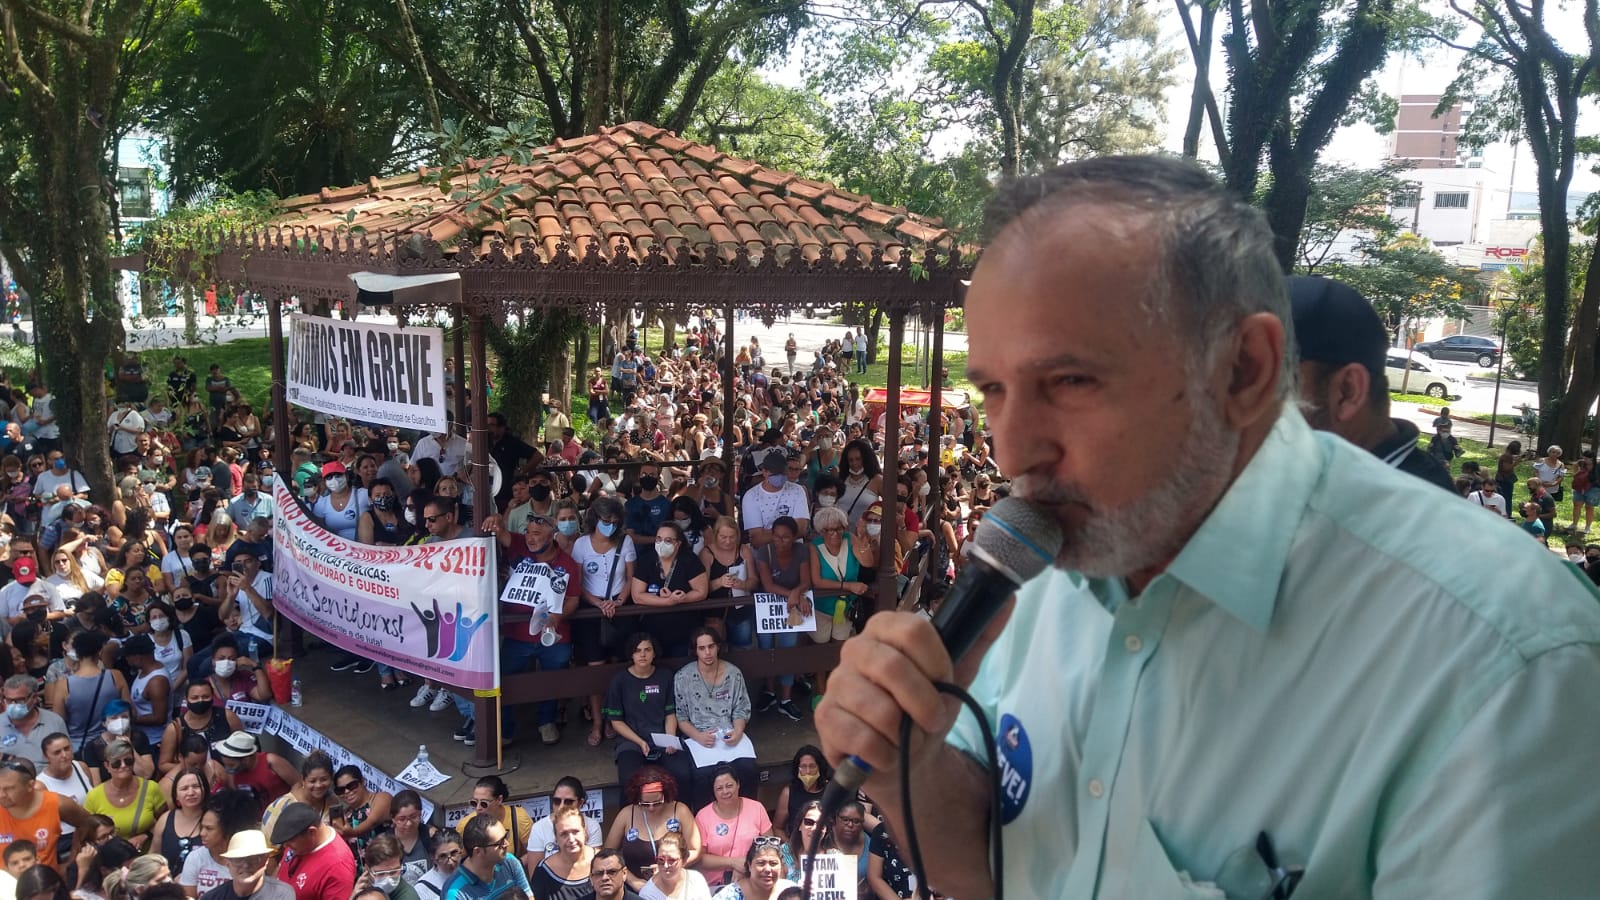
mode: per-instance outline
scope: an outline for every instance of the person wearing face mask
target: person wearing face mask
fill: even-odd
[[[666,607],[681,606],[705,599],[709,590],[709,578],[704,566],[688,546],[686,537],[675,522],[665,522],[655,532],[654,553],[641,555],[635,567],[632,582],[632,595],[636,603],[646,606]],[[690,648],[689,635],[703,618],[702,614],[691,612],[651,616],[650,629],[661,643],[666,657],[687,656]]]
[[[181,696],[187,679],[187,668],[194,651],[195,644],[185,630],[176,626],[176,612],[170,604],[163,600],[156,600],[147,605],[147,621],[154,646],[155,658],[167,676],[174,696]]]
[[[154,641],[149,634],[133,634],[122,642],[120,656],[127,664],[134,677],[130,685],[130,701],[133,707],[133,723],[143,735],[152,748],[161,740],[162,731],[170,717],[171,704],[174,688],[156,654]]]
[[[368,843],[363,853],[365,869],[357,879],[354,888],[356,895],[368,889],[380,890],[390,900],[419,900],[418,895],[412,886],[403,879],[404,865],[403,854],[396,838],[391,834],[379,834]]]
[[[184,703],[177,715],[165,728],[161,737],[158,771],[165,775],[182,764],[181,748],[185,739],[193,735],[203,738],[208,747],[225,739],[230,734],[243,728],[237,716],[224,706],[216,703],[215,688],[207,681],[199,681],[185,686]]]
[[[300,780],[296,770],[288,761],[273,753],[261,751],[254,735],[238,729],[223,741],[213,745],[213,751],[222,761],[227,777],[227,787],[250,791],[264,809],[278,798],[289,792],[291,786]],[[282,824],[282,815],[274,828]],[[313,813],[313,817],[320,822],[320,818]]]
[[[224,633],[216,638],[210,646],[208,657],[211,663],[211,671],[208,680],[213,689],[213,694],[224,706],[229,701],[270,702],[272,698],[271,688],[265,672],[253,659],[242,654],[237,639],[231,634]]]
[[[402,546],[416,533],[415,527],[404,518],[400,506],[400,497],[390,480],[380,477],[373,480],[367,489],[372,506],[360,520],[357,539],[362,543],[383,546]]]
[[[613,497],[600,497],[589,506],[590,531],[573,542],[572,556],[582,569],[581,598],[583,603],[601,610],[603,619],[585,619],[574,623],[575,656],[585,665],[603,665],[616,652],[620,633],[625,635],[632,626],[632,617],[620,613],[632,597],[633,573],[638,557],[635,545],[622,534],[623,506]],[[599,745],[603,738],[604,721],[601,715],[599,695],[590,695],[586,716],[593,725],[587,741],[591,747]]]
[[[361,518],[370,508],[370,497],[364,488],[354,488],[344,465],[336,460],[323,465],[322,472],[326,493],[319,497],[311,512],[319,523],[329,531],[346,540],[357,540],[358,524]]]
[[[581,531],[581,516],[575,502],[570,499],[564,499],[557,506],[555,519],[556,523],[556,543],[570,555]]]
[[[292,887],[267,873],[275,850],[267,841],[261,830],[249,829],[234,834],[221,856],[231,879],[200,895],[199,900],[295,900],[296,894]]]
[[[214,565],[214,552],[209,545],[197,541],[189,552],[189,573],[184,577],[190,593],[198,602],[212,608],[220,606],[217,584],[219,572]]]
[[[637,484],[639,491],[624,504],[624,517],[629,537],[634,542],[641,557],[649,555],[648,550],[654,542],[657,529],[670,518],[670,502],[660,491],[659,468],[653,465],[642,466]]]
[[[73,635],[65,652],[67,666],[65,676],[47,685],[45,692],[46,705],[66,722],[68,734],[74,746],[80,748],[101,733],[106,707],[110,702],[126,695],[127,689],[121,673],[104,667],[100,658],[107,641],[105,634],[86,629]],[[98,594],[85,595],[97,599]]]
[[[697,555],[705,548],[705,542],[703,536],[707,526],[707,522],[698,506],[692,499],[680,496],[671,500],[671,519],[685,535],[688,548]]]
[[[712,521],[719,517],[732,515],[733,499],[732,493],[724,489],[726,482],[726,469],[721,459],[714,457],[701,461],[693,483],[680,485],[678,496],[690,498],[696,502],[704,519]]]
[[[583,572],[576,560],[555,542],[556,521],[535,511],[527,517],[524,534],[511,534],[500,517],[490,517],[484,521],[484,530],[492,530],[506,554],[512,571],[525,560],[565,574],[566,590],[558,609],[551,609],[547,618],[534,617],[525,622],[509,619],[508,615],[519,618],[528,614],[528,606],[502,603],[500,610],[502,619],[501,672],[506,676],[532,670],[536,664],[542,671],[565,669],[573,654],[572,636],[566,617],[577,611],[580,602]],[[543,744],[554,745],[560,740],[557,725],[558,701],[548,700],[537,704],[538,729]],[[502,722],[502,738],[508,742],[514,737],[515,723],[507,707]],[[473,713],[471,703],[458,696],[456,703],[457,709],[469,721]]]
[[[759,468],[766,474],[760,485],[747,491],[741,505],[743,523],[751,544],[759,549],[772,541],[771,524],[780,517],[787,516],[795,520],[800,536],[804,537],[809,533],[810,523],[809,506],[804,487],[787,479],[788,461],[784,454],[775,452],[766,454]]]
[[[227,507],[227,513],[239,530],[243,531],[256,519],[262,517],[270,518],[272,514],[272,497],[262,490],[259,475],[253,471],[242,475],[242,491]]]
[[[213,608],[199,602],[188,585],[184,584],[177,587],[171,594],[171,599],[176,627],[185,633],[191,646],[202,648],[208,647],[221,629],[220,618]],[[191,653],[188,658],[191,678],[195,677],[192,671],[197,664],[203,661],[203,655]]]
[[[142,731],[132,724],[133,707],[125,700],[115,699],[106,705],[102,732],[82,747],[81,755],[86,765],[97,771],[102,782],[112,774],[106,764],[109,748],[112,744],[123,743],[131,748],[134,774],[144,778],[154,777],[156,770],[154,755],[147,739]]]
[[[817,430],[810,446],[805,454],[805,482],[815,490],[822,476],[837,476],[840,471],[843,453],[837,448],[837,437],[833,424],[827,423]]]
[[[67,732],[66,723],[59,715],[41,706],[41,699],[38,695],[38,681],[32,675],[18,674],[7,678],[0,689],[3,693],[5,709],[4,719],[0,721],[0,752],[9,757],[28,759],[38,768],[43,768],[47,762],[44,745],[48,736]]]

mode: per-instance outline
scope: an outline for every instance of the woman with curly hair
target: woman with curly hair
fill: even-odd
[[[832,770],[821,750],[813,745],[804,745],[796,751],[791,764],[791,778],[781,791],[776,808],[775,828],[780,833],[790,828],[796,814],[808,802],[820,800],[824,791],[831,780]]]
[[[626,804],[618,813],[606,837],[605,847],[620,850],[629,871],[627,882],[636,892],[655,872],[658,841],[667,834],[678,834],[682,841],[682,863],[692,867],[700,857],[701,843],[693,812],[688,805],[679,801],[679,784],[669,773],[658,766],[646,765],[635,771],[625,784],[623,793]]]

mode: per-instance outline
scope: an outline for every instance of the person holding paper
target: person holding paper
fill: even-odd
[[[741,785],[749,785],[741,793],[754,799],[758,775],[753,753],[730,759],[731,753],[746,739],[745,730],[752,709],[745,680],[738,667],[720,659],[721,642],[716,631],[703,626],[693,633],[695,663],[679,670],[674,679],[674,692],[678,707],[677,726],[684,738],[715,753],[694,753],[697,765],[691,794],[695,809],[711,802],[714,771],[723,763],[731,764]]]
[[[657,650],[655,639],[647,632],[637,632],[627,640],[631,662],[628,668],[616,674],[609,685],[602,713],[618,734],[615,755],[619,783],[627,784],[635,772],[648,761],[664,767],[680,784],[689,785],[693,777],[693,762],[674,739],[666,746],[658,746],[652,742],[652,735],[675,736],[678,730],[677,713],[672,677],[655,665]]]

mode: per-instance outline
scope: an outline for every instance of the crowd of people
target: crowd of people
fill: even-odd
[[[113,498],[91,500],[89,482],[64,450],[50,392],[34,372],[23,389],[0,385],[6,432],[0,452],[0,639],[7,716],[0,718],[0,838],[34,833],[34,816],[52,820],[40,858],[61,859],[65,889],[98,898],[97,860],[118,871],[145,853],[148,884],[172,878],[191,896],[232,891],[345,900],[363,888],[483,897],[500,837],[482,825],[434,833],[422,823],[419,797],[368,790],[359,771],[314,754],[299,764],[262,750],[227,704],[276,698],[263,663],[272,655],[304,655],[304,634],[273,610],[272,492],[279,478],[322,526],[345,539],[392,546],[490,535],[502,546],[500,577],[525,558],[568,572],[565,605],[536,622],[509,605],[502,611],[502,672],[626,662],[605,694],[507,712],[501,734],[514,741],[519,711],[547,745],[560,741],[570,705],[590,746],[610,744],[638,826],[609,836],[620,857],[584,848],[603,843],[591,820],[580,846],[567,846],[560,800],[585,796],[574,778],[557,791],[557,820],[515,822],[503,785],[480,785],[484,808],[503,815],[522,888],[529,896],[575,898],[636,890],[648,895],[776,898],[795,876],[799,831],[817,823],[796,801],[819,795],[828,767],[814,748],[797,756],[786,807],[770,817],[757,801],[754,760],[694,766],[686,742],[738,744],[760,714],[801,721],[826,689],[826,672],[798,673],[749,684],[725,650],[845,640],[871,611],[881,567],[892,566],[903,586],[926,556],[932,586],[954,576],[973,527],[1005,491],[973,409],[942,409],[943,438],[929,447],[927,410],[909,407],[891,424],[847,375],[865,369],[866,335],[827,341],[805,364],[791,334],[781,362],[768,363],[757,338],[736,348],[735,417],[723,421],[720,363],[728,349],[710,318],[659,354],[647,354],[632,333],[590,383],[586,421],[573,422],[557,398],[543,403],[542,441],[524,442],[497,411],[485,421],[492,497],[475,497],[468,423],[431,435],[293,412],[290,467],[280,477],[271,454],[277,423],[257,413],[217,365],[202,376],[176,356],[162,386],[135,353],[110,363],[106,435],[117,476]],[[461,713],[458,740],[477,741],[471,703],[443,686],[334,648],[333,670],[375,677],[377,691],[413,687],[412,708]],[[874,846],[896,897],[909,895],[883,826],[852,805],[830,831],[829,848],[858,854],[864,887]],[[758,634],[753,594],[782,595],[794,614],[815,616],[810,634]],[[894,489],[903,521],[893,546],[883,546],[882,497]],[[338,889],[316,889],[336,845],[338,851]],[[890,427],[904,448],[895,460],[880,453]],[[448,393],[469,389],[447,365]],[[567,621],[582,606],[599,613]],[[662,733],[686,743],[663,748]]]

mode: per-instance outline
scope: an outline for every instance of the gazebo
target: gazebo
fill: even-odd
[[[735,309],[743,308],[770,322],[778,313],[852,300],[875,304],[887,313],[890,328],[885,459],[897,459],[903,325],[908,314],[920,314],[935,323],[933,354],[942,357],[943,310],[959,306],[969,269],[951,233],[938,221],[727,154],[647,124],[629,123],[511,156],[469,161],[450,170],[430,169],[284,200],[282,214],[266,228],[218,237],[216,270],[220,279],[262,296],[269,310],[275,420],[287,422],[281,308],[287,300],[355,300],[354,272],[408,275],[459,273],[460,298],[448,301],[452,314],[468,323],[472,373],[485,372],[484,324],[521,311],[564,310],[598,321],[605,304],[643,304],[665,309],[714,309],[725,316],[728,354],[722,370],[723,421],[732,422],[734,401],[733,333]],[[603,689],[611,667],[507,676],[501,690],[510,703],[573,696]],[[817,670],[837,661],[837,644],[738,654],[739,663],[748,675]],[[474,485],[479,497],[488,494],[488,440],[473,441]],[[893,491],[883,492],[885,533],[893,541],[901,519]],[[482,733],[475,763],[497,769],[498,740]],[[488,414],[486,391],[472,389],[471,427],[479,433]],[[480,733],[498,725],[491,698],[478,698]],[[879,606],[895,597],[892,566],[880,567]],[[289,458],[288,429],[277,428],[275,453],[284,472]],[[436,297],[398,311],[447,305]],[[937,377],[929,403],[942,405]],[[731,441],[724,451],[732,471]]]

